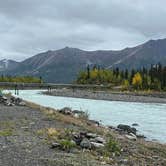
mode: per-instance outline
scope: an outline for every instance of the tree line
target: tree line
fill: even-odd
[[[41,77],[37,78],[39,77],[27,76],[7,76],[1,75],[0,78],[0,82],[15,82],[20,83],[18,82],[23,83],[42,83],[43,81]]]
[[[108,69],[100,68],[102,67],[96,65],[92,67],[88,66],[87,67],[85,71],[81,71],[78,75],[76,82],[79,84],[103,84],[108,85],[108,84],[116,86],[120,86],[125,90],[133,89],[142,90],[166,90],[166,66],[162,66],[161,63],[157,63],[159,64],[152,65],[149,69],[144,67],[138,70],[134,69],[130,70],[126,69],[121,71],[118,67],[114,69]]]

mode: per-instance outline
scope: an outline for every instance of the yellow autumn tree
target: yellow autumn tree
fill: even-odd
[[[96,83],[97,81],[98,71],[99,70],[95,69],[91,71],[90,72],[90,77],[93,83]]]
[[[128,90],[130,86],[129,81],[128,80],[124,80],[122,84],[122,90]]]
[[[138,71],[134,76],[132,80],[132,85],[136,88],[138,89],[142,87],[142,78],[140,73]]]

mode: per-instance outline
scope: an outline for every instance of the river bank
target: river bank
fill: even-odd
[[[53,90],[50,92],[42,92],[45,94],[55,96],[62,96],[67,97],[82,98],[100,100],[117,101],[133,102],[148,103],[166,103],[166,93],[155,92],[153,93],[138,93],[130,92],[126,93],[120,92],[99,91],[86,90],[82,90],[74,89],[76,90],[68,89],[55,89],[57,90]]]
[[[13,165],[14,166],[20,166],[24,165],[29,166],[35,165],[46,166],[44,165],[51,166],[55,165],[58,166],[66,166],[70,165],[77,166],[95,165],[93,166],[110,165],[116,166],[124,165],[128,166],[151,165],[165,165],[166,161],[166,145],[153,142],[146,141],[143,139],[131,139],[113,128],[109,128],[102,126],[96,126],[96,124],[86,118],[79,118],[74,116],[67,111],[58,112],[57,110],[51,108],[47,108],[30,102],[26,102],[26,106],[15,105],[11,106],[6,106],[0,103],[0,165],[7,166]],[[81,132],[83,134],[87,133],[93,137],[94,135],[98,135],[106,141],[104,147],[92,149],[81,149],[79,145],[74,146],[68,142],[63,142],[64,148],[56,147],[58,142],[62,140],[70,140],[75,135]]]

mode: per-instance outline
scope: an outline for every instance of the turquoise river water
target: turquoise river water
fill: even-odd
[[[137,123],[140,125],[137,127],[139,134],[144,134],[147,138],[149,140],[154,140],[158,141],[162,143],[166,143],[166,104],[146,103],[139,103],[125,102],[111,101],[84,99],[77,98],[63,97],[49,96],[41,94],[39,90],[24,90],[20,91],[19,97],[25,99],[25,100],[34,102],[41,105],[58,109],[65,107],[70,107],[73,109],[80,109],[89,113],[90,117],[90,119],[92,119],[100,121],[105,125],[109,125],[116,126],[119,124],[125,124],[132,125],[133,123]],[[9,91],[12,92],[13,94],[13,91]]]

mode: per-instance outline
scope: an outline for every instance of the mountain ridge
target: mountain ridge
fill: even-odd
[[[123,69],[127,68],[130,69],[135,68],[137,69],[143,67],[150,67],[151,64],[155,64],[159,62],[166,66],[166,39],[160,39],[158,40],[150,40],[144,43],[134,47],[127,48],[120,50],[104,50],[88,51],[82,50],[77,48],[67,47],[57,50],[49,50],[45,52],[40,53],[25,60],[21,62],[17,62],[18,64],[11,70],[7,69],[2,71],[7,74],[16,75],[27,75],[42,76],[44,80],[48,82],[65,83],[70,83],[75,79],[78,72],[85,69],[88,64],[92,66],[96,64],[108,69],[118,67]]]

